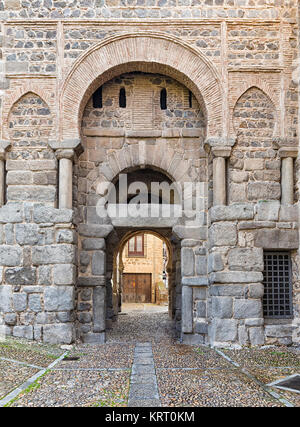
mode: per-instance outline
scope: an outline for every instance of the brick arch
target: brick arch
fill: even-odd
[[[214,67],[200,51],[190,47],[179,39],[162,33],[140,32],[136,34],[125,34],[111,38],[94,46],[83,54],[75,63],[64,83],[61,94],[61,101],[63,116],[61,122],[60,134],[62,140],[79,138],[81,117],[85,106],[88,100],[97,87],[116,76],[124,72],[139,71],[164,74],[170,76],[190,89],[194,94],[202,107],[207,119],[207,136],[221,136],[225,127],[222,118],[222,100],[223,92],[218,74]]]

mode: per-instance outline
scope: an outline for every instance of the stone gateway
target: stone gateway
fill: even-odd
[[[297,1],[177,0],[140,0],[40,1],[0,0],[0,298],[0,334],[52,343],[71,343],[78,339],[86,343],[104,343],[106,329],[113,326],[121,309],[125,275],[122,253],[129,240],[143,232],[161,239],[168,254],[166,269],[169,297],[169,313],[182,343],[221,346],[249,346],[300,343],[299,214],[299,102],[299,13]]]

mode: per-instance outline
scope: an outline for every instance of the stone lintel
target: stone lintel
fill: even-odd
[[[184,277],[182,280],[182,285],[187,286],[197,287],[202,286],[207,286],[208,284],[208,278],[205,276],[200,277],[200,276],[198,277]]]
[[[289,146],[291,147],[281,147],[278,152],[280,157],[282,158],[286,158],[290,157],[292,158],[296,158],[298,154],[298,149],[297,147],[293,147]]]
[[[212,147],[211,151],[214,157],[221,157],[226,158],[230,156],[231,152],[231,147],[227,147],[223,146],[225,147]]]
[[[106,129],[96,128],[92,128],[86,129],[86,127],[83,131],[84,136],[106,137],[123,137],[125,136],[125,132],[124,129]]]

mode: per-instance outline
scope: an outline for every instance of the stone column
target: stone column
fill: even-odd
[[[213,162],[213,205],[226,205],[226,197],[227,193],[226,182],[226,160],[230,155],[231,151],[230,147],[212,147],[212,153],[214,157]]]
[[[294,147],[283,147],[279,149],[279,155],[281,158],[281,204],[286,205],[290,205],[294,203],[294,160],[297,156],[297,149]]]
[[[6,151],[10,144],[9,142],[4,140],[0,140],[0,207],[4,206],[5,200],[5,190],[6,192],[5,184],[6,186],[5,179],[5,167]]]
[[[60,149],[56,151],[57,158],[59,161],[59,208],[63,208],[72,209],[72,184],[73,164],[74,150],[70,149]]]

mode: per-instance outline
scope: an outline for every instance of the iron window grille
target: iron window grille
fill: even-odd
[[[281,252],[269,251],[264,253],[264,270],[263,275],[264,277],[263,281],[264,289],[263,306],[264,316],[272,318],[290,318],[292,315],[292,287],[291,260],[289,252]]]

